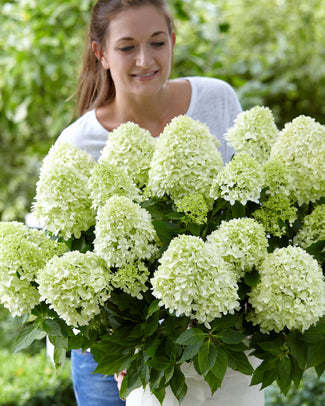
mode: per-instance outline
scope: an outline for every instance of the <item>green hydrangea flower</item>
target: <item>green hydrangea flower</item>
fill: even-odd
[[[95,252],[106,261],[109,267],[121,267],[140,259],[148,259],[157,253],[158,249],[156,232],[151,222],[151,214],[125,196],[114,196],[109,199],[105,205],[98,210],[97,221],[95,231],[96,237],[94,243]]]
[[[155,139],[151,136],[150,132],[141,128],[136,124],[131,122],[128,122],[121,125],[110,133],[107,143],[101,153],[99,160],[100,163],[107,162],[111,165],[115,165],[123,169],[140,188],[147,184],[148,180],[148,172],[150,167],[150,163],[153,155],[156,143]]]
[[[209,209],[206,200],[202,194],[196,194],[194,195],[189,195],[175,201],[175,204],[178,212],[182,212],[185,213],[189,220],[198,224],[205,224],[207,221],[207,216]]]
[[[21,316],[24,314],[29,314],[34,307],[39,303],[40,299],[39,294],[34,282],[40,269],[45,265],[47,261],[55,255],[60,255],[68,250],[65,244],[57,243],[49,239],[40,231],[36,229],[30,229],[22,223],[16,222],[0,222],[0,302],[10,311],[13,316]]]
[[[311,214],[307,215],[304,219],[303,224],[297,235],[296,235],[293,242],[303,248],[307,248],[312,244],[321,240],[325,240],[325,204],[321,204],[314,209]]]
[[[95,212],[91,206],[90,190],[87,187],[87,183],[95,163],[89,154],[68,143],[57,143],[50,150],[43,162],[39,180],[37,184],[36,200],[33,206],[33,213],[40,224],[40,226],[67,240],[72,236],[79,238],[82,231],[85,231],[95,224]]]
[[[42,301],[46,301],[68,325],[75,327],[88,325],[94,316],[100,312],[100,308],[109,297],[113,288],[110,283],[112,275],[109,270],[105,267],[103,261],[91,252],[81,253],[78,251],[72,251],[65,254],[62,257],[54,256],[39,273],[37,280]]]
[[[249,201],[258,202],[264,183],[264,174],[261,165],[253,158],[245,154],[236,154],[230,162],[226,164],[224,168],[217,176],[214,180],[210,192],[210,196],[215,199],[220,197],[228,201],[233,205],[237,201],[244,205]]]
[[[229,129],[225,138],[237,153],[244,153],[256,159],[259,163],[263,163],[270,157],[271,147],[278,137],[278,130],[275,123],[273,115],[270,109],[266,107],[256,106],[249,110],[241,112],[235,119],[233,127]]]
[[[297,208],[293,206],[290,199],[286,196],[279,193],[279,194],[272,195],[264,202],[263,202],[262,206],[253,213],[253,217],[264,226],[266,232],[276,236],[280,237],[286,233],[287,229],[286,222],[292,225],[297,218]]]
[[[264,173],[265,178],[264,185],[267,188],[266,193],[269,194],[273,194],[290,195],[290,179],[289,170],[287,166],[281,161],[274,159],[266,162],[262,166]]]
[[[108,161],[103,161],[95,166],[91,174],[88,185],[94,208],[96,209],[99,207],[104,205],[108,199],[114,195],[126,196],[132,200],[141,201],[140,191],[136,186],[129,175],[121,168],[116,166],[112,166]]]
[[[180,199],[187,195],[202,194],[205,198],[209,198],[209,191],[211,187],[213,178],[218,174],[222,167],[223,162],[218,147],[218,141],[210,132],[206,125],[194,120],[187,116],[177,116],[165,128],[157,142],[156,149],[153,157],[149,174],[149,181],[148,185],[153,195],[160,197],[168,194],[174,200]]]
[[[207,243],[211,245],[211,249],[218,255],[222,257],[226,262],[232,265],[238,278],[242,277],[246,271],[247,273],[259,265],[264,259],[267,253],[268,242],[265,233],[264,227],[251,218],[241,218],[239,219],[233,219],[229,221],[223,221],[217,230],[213,231],[207,238]]]
[[[277,141],[272,148],[270,158],[283,161],[289,170],[291,198],[301,205],[310,201],[314,202],[325,195],[325,127],[311,118],[303,115],[296,118],[291,122],[286,124],[284,128],[280,133]]]
[[[291,329],[296,329],[303,331],[314,325],[325,312],[325,283],[321,268],[313,257],[301,248],[289,246],[285,248],[276,249],[273,253],[269,254],[258,269],[260,276],[260,280],[257,285],[249,294],[249,301],[253,307],[254,311],[249,315],[248,319],[259,325],[262,332],[268,332],[273,330],[279,332],[286,328]]]
[[[160,300],[160,306],[164,305],[171,312],[175,311],[177,316],[185,315],[202,323],[208,328],[210,328],[209,322],[225,314],[232,313],[239,308],[237,280],[235,274],[229,265],[206,244],[199,237],[182,235],[173,239],[168,248],[159,260],[160,264],[151,281],[153,288],[153,295]]]
[[[126,293],[130,294],[130,295],[139,299],[143,298],[141,292],[144,292],[148,290],[148,286],[146,286],[150,272],[143,262],[137,260],[136,262],[128,264],[118,269],[114,275],[112,281],[113,287],[122,289]]]

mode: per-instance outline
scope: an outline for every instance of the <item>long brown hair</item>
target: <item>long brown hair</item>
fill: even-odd
[[[124,10],[147,5],[152,5],[158,8],[165,16],[168,26],[169,33],[171,34],[174,27],[172,18],[165,0],[99,0],[93,7],[87,40],[84,53],[83,64],[76,93],[77,99],[75,111],[80,116],[90,110],[105,104],[109,104],[115,97],[115,87],[109,70],[104,69],[93,52],[92,45],[93,40],[98,43],[99,47],[103,47],[107,36],[110,21],[118,14]]]

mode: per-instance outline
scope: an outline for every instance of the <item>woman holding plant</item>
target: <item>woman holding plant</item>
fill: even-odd
[[[132,122],[149,131],[154,138],[158,137],[169,122],[178,115],[185,115],[206,124],[219,141],[223,162],[229,161],[233,152],[222,137],[242,109],[232,88],[219,79],[192,77],[170,80],[175,34],[172,19],[165,0],[100,0],[94,5],[78,91],[77,108],[80,118],[62,132],[57,142],[68,142],[87,152],[97,161],[111,132],[123,123]],[[100,374],[92,374],[96,364],[89,352],[72,351],[72,374],[78,406],[112,406],[125,404],[120,398],[113,376],[103,378]],[[236,375],[226,380],[225,387],[220,390],[219,400],[212,400],[207,392],[202,397],[202,405],[228,405],[237,404],[258,406],[264,404],[264,395],[255,389],[249,389],[249,379],[240,379]],[[135,391],[127,402],[130,406],[158,404],[156,398],[140,389]],[[169,406],[179,403],[171,396],[162,403]],[[200,388],[192,375],[192,396]]]

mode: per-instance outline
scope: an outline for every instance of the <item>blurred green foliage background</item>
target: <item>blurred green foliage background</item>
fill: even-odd
[[[182,0],[168,0],[174,14],[177,28],[177,44],[175,51],[173,77],[191,75],[209,76],[222,78],[233,85],[245,110],[257,104],[268,106],[273,110],[280,129],[288,121],[300,114],[310,115],[322,123],[325,123],[325,31],[323,25],[325,17],[325,0],[311,0],[307,2],[298,2],[292,0]],[[94,0],[1,0],[0,9],[0,220],[23,219],[30,208],[42,159],[63,128],[70,123],[75,100],[66,101],[74,93],[81,63],[87,23]]]

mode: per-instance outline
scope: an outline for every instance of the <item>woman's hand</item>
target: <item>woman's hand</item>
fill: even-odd
[[[117,386],[120,391],[122,383],[122,382],[124,378],[125,375],[127,375],[127,371],[125,370],[117,374],[114,374],[114,377],[117,383]]]

